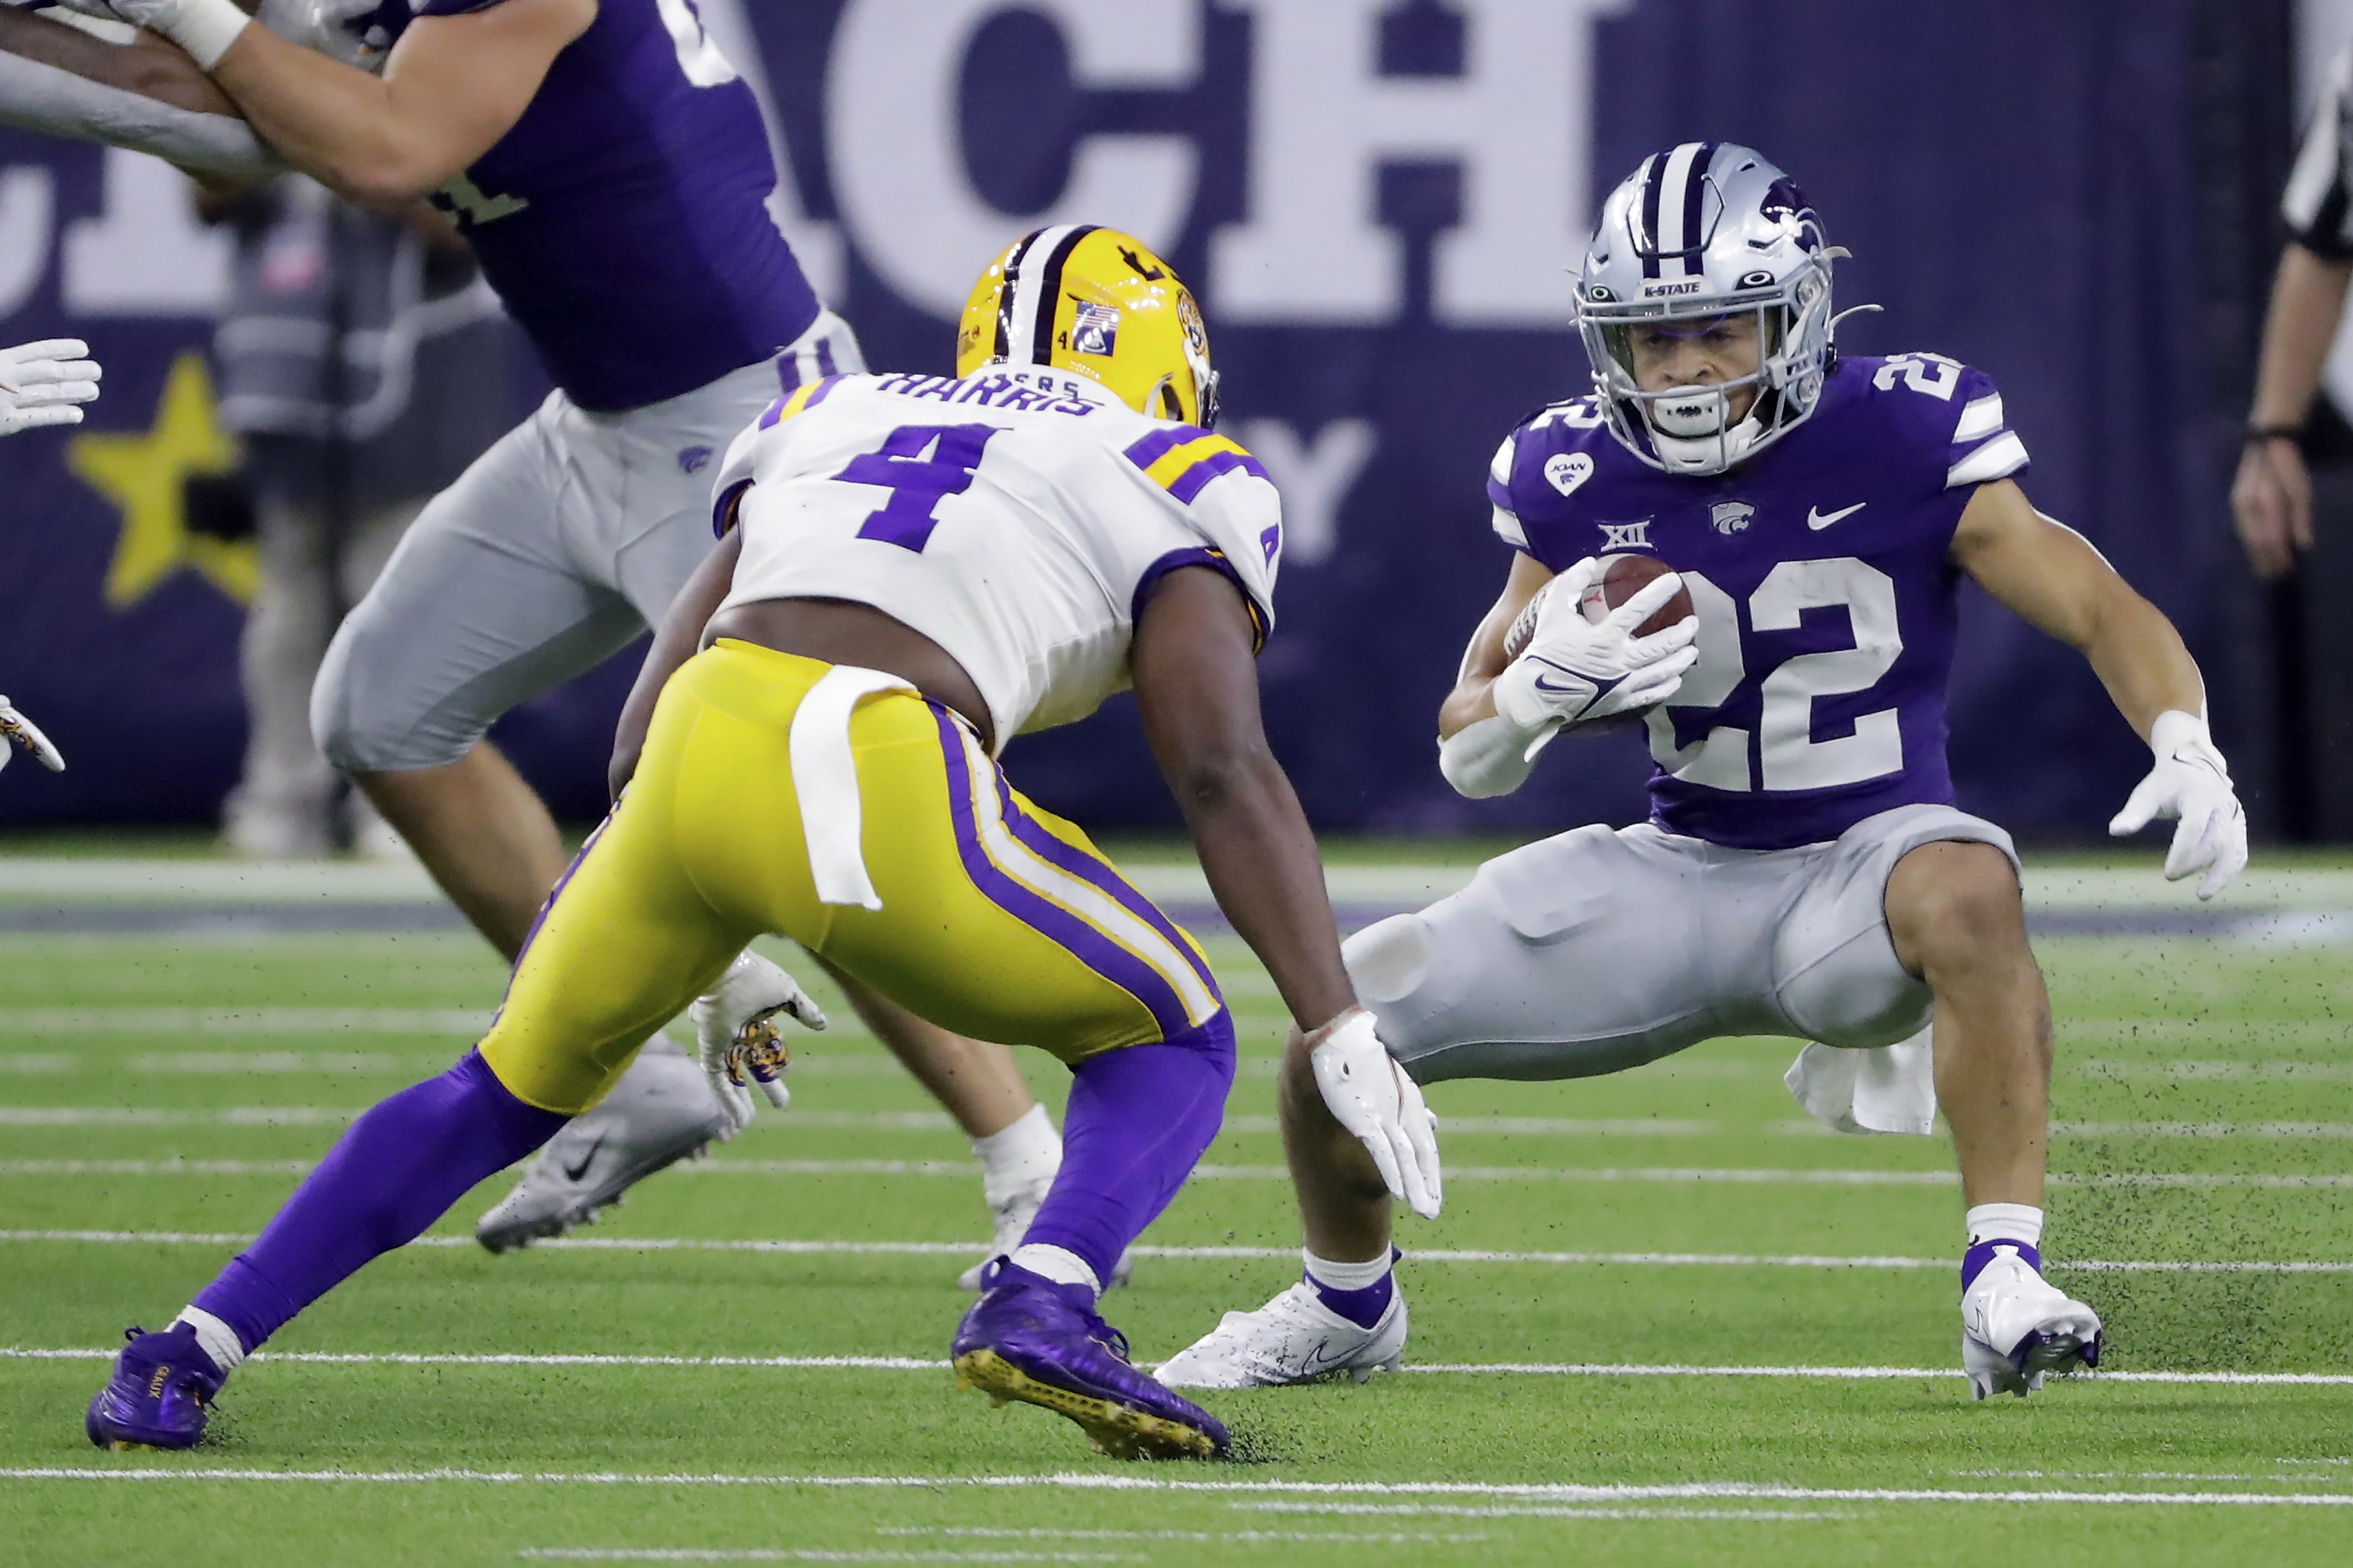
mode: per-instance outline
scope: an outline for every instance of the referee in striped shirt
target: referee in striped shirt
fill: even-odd
[[[2257,575],[2274,579],[2286,575],[2312,543],[2312,487],[2298,444],[2335,340],[2353,271],[2353,45],[2334,60],[2283,199],[2282,211],[2290,231],[2271,296],[2244,446],[2231,497],[2238,531]]]

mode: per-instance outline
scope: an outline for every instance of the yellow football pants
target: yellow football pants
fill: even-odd
[[[525,1102],[569,1115],[593,1106],[625,1068],[638,1044],[711,985],[753,935],[781,932],[934,1024],[978,1039],[1039,1046],[1071,1064],[1104,1049],[1170,1038],[1213,1017],[1223,1006],[1199,944],[1130,886],[1077,827],[1039,809],[1013,790],[960,719],[909,691],[866,697],[848,720],[862,817],[862,855],[881,908],[822,903],[817,894],[787,736],[802,700],[833,666],[725,638],[682,667],[662,692],[634,781],[549,897],[480,1053],[505,1086]]]

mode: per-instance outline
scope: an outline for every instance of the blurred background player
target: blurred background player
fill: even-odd
[[[1655,761],[1648,825],[1582,827],[1489,861],[1465,892],[1360,931],[1345,946],[1352,976],[1397,1058],[1416,1079],[1566,1079],[1619,1071],[1725,1034],[1783,1034],[1847,1050],[1889,1047],[1932,1026],[1934,1098],[1949,1121],[1968,1207],[1962,1273],[1963,1362],[1979,1399],[2098,1359],[2101,1321],[2040,1275],[2052,1030],[2048,996],[2026,938],[2015,851],[2003,829],[1953,807],[1944,710],[1960,576],[2085,656],[2156,760],[2110,831],[2181,818],[2165,869],[2211,898],[2246,863],[2245,819],[2207,729],[2201,677],[2171,625],[2075,532],[2037,514],[2013,479],[2029,460],[1989,377],[1936,354],[1841,358],[1832,347],[1831,249],[1810,206],[1783,173],[1744,146],[1688,142],[1647,159],[1606,201],[1577,289],[1596,394],[1549,406],[1506,438],[1490,475],[1495,530],[1516,552],[1504,591],[1478,629],[1440,716],[1441,771],[1459,793],[1480,798],[1516,790],[1552,736],[1642,706]],[[1305,1279],[1257,1312],[1237,1313],[1160,1370],[1173,1386],[1238,1386],[1395,1364],[1407,1335],[1383,1181],[1324,1109],[1295,1039],[1282,1079],[1282,1123],[1306,1231]],[[1676,568],[1596,626],[1579,605],[1605,552],[1646,552]],[[1680,584],[1694,599],[1695,643],[1630,634]],[[1809,1049],[1790,1085],[1813,1105],[1809,1074],[1834,1074],[1852,1058]]]
[[[186,52],[91,47],[27,16],[13,18],[9,47],[28,33],[102,89],[193,110],[220,93],[285,162],[362,205],[397,208],[427,196],[455,218],[509,313],[533,340],[558,389],[427,507],[328,649],[311,710],[318,743],[412,847],[445,892],[501,952],[515,956],[565,860],[554,824],[533,790],[484,737],[499,715],[596,664],[657,622],[711,543],[703,527],[711,461],[777,393],[862,364],[853,334],[815,295],[764,205],[778,178],[755,99],[688,10],[666,14],[655,0],[425,0],[414,8],[337,0],[274,0],[263,27],[227,0],[70,0],[77,11],[144,26]],[[736,1122],[684,1055],[658,1034],[603,1103],[570,1126],[477,1228],[483,1244],[501,1250],[582,1222],[638,1179],[730,1132]],[[1000,1240],[1018,1237],[1060,1160],[1059,1138],[1004,1049],[938,1031],[849,984],[860,1013],[973,1138]],[[119,105],[112,100],[55,110],[49,121],[105,140]]]
[[[1228,1447],[1220,1425],[1134,1367],[1095,1303],[1125,1247],[1170,1201],[1219,1128],[1234,1069],[1234,1026],[1199,946],[1131,886],[1079,830],[1015,794],[994,758],[1017,733],[1077,721],[1130,686],[1223,913],[1263,961],[1301,1029],[1353,1019],[1335,1097],[1356,1117],[1369,1100],[1400,1121],[1399,1079],[1353,1002],[1311,833],[1261,728],[1254,658],[1269,630],[1281,540],[1280,500],[1253,458],[1208,429],[1217,406],[1208,335],[1189,293],[1142,243],[1111,229],[1063,225],[1025,237],[984,273],[959,329],[958,379],[924,375],[825,377],[779,398],[728,454],[714,510],[723,540],[677,601],[625,710],[613,767],[627,791],[547,906],[490,1036],[455,1068],[366,1112],[264,1232],[164,1333],[136,1335],[88,1416],[93,1442],[192,1446],[223,1378],[291,1316],[373,1257],[409,1240],[476,1181],[531,1150],[599,1094],[643,1033],[718,977],[754,933],[780,931],[908,1008],[972,1033],[1041,1046],[1071,1067],[1068,1156],[1026,1241],[997,1260],[953,1341],[959,1382],[1066,1414],[1119,1457],[1213,1457]]]
[[[322,657],[343,615],[363,595],[426,500],[449,484],[505,430],[509,416],[508,330],[453,224],[421,203],[387,216],[351,207],[307,177],[289,174],[253,187],[201,197],[198,210],[235,236],[230,300],[214,335],[222,426],[239,435],[242,460],[237,475],[191,482],[190,526],[202,526],[198,494],[217,493],[220,525],[254,539],[259,572],[239,640],[239,674],[249,724],[242,773],[223,807],[223,839],[237,854],[260,858],[318,858],[347,841],[368,854],[407,854],[362,795],[344,802],[337,775],[311,735],[310,703]]]
[[[84,418],[81,405],[96,400],[102,372],[99,363],[88,357],[88,344],[78,340],[48,340],[0,349],[0,438],[30,429],[78,424]],[[37,726],[0,695],[0,736],[25,747],[53,772],[64,771],[63,757]],[[10,746],[0,742],[0,768],[5,768],[12,753]]]

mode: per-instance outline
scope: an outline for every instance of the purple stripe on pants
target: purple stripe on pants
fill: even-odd
[[[1215,999],[1222,1000],[1213,973],[1172,921],[1139,891],[1128,884],[1112,867],[1058,837],[1019,810],[1008,784],[1000,773],[997,784],[1002,816],[1015,837],[1045,861],[1099,889],[1159,932],[1181,954]]]
[[[1136,997],[1152,1015],[1164,1040],[1186,1033],[1192,1026],[1182,999],[1166,979],[1138,957],[997,868],[981,846],[963,734],[944,708],[934,701],[932,707],[940,733],[958,850],[967,877],[994,904],[1063,947],[1094,973]]]

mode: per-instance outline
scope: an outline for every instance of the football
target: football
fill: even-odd
[[[1588,620],[1598,623],[1650,583],[1673,570],[1667,563],[1649,555],[1625,553],[1601,557],[1605,569],[1600,580],[1588,590],[1578,606]],[[1636,636],[1650,636],[1664,630],[1696,613],[1689,590],[1680,587],[1666,604],[1637,628]]]
[[[1599,623],[1610,610],[1620,605],[1650,582],[1673,569],[1653,556],[1622,553],[1600,557],[1605,568],[1600,579],[1588,590],[1578,606],[1588,619]],[[1647,636],[1662,631],[1696,612],[1688,590],[1682,588],[1638,629],[1637,635]],[[1506,659],[1517,658],[1532,637],[1546,593],[1540,589],[1507,633],[1504,650]]]

